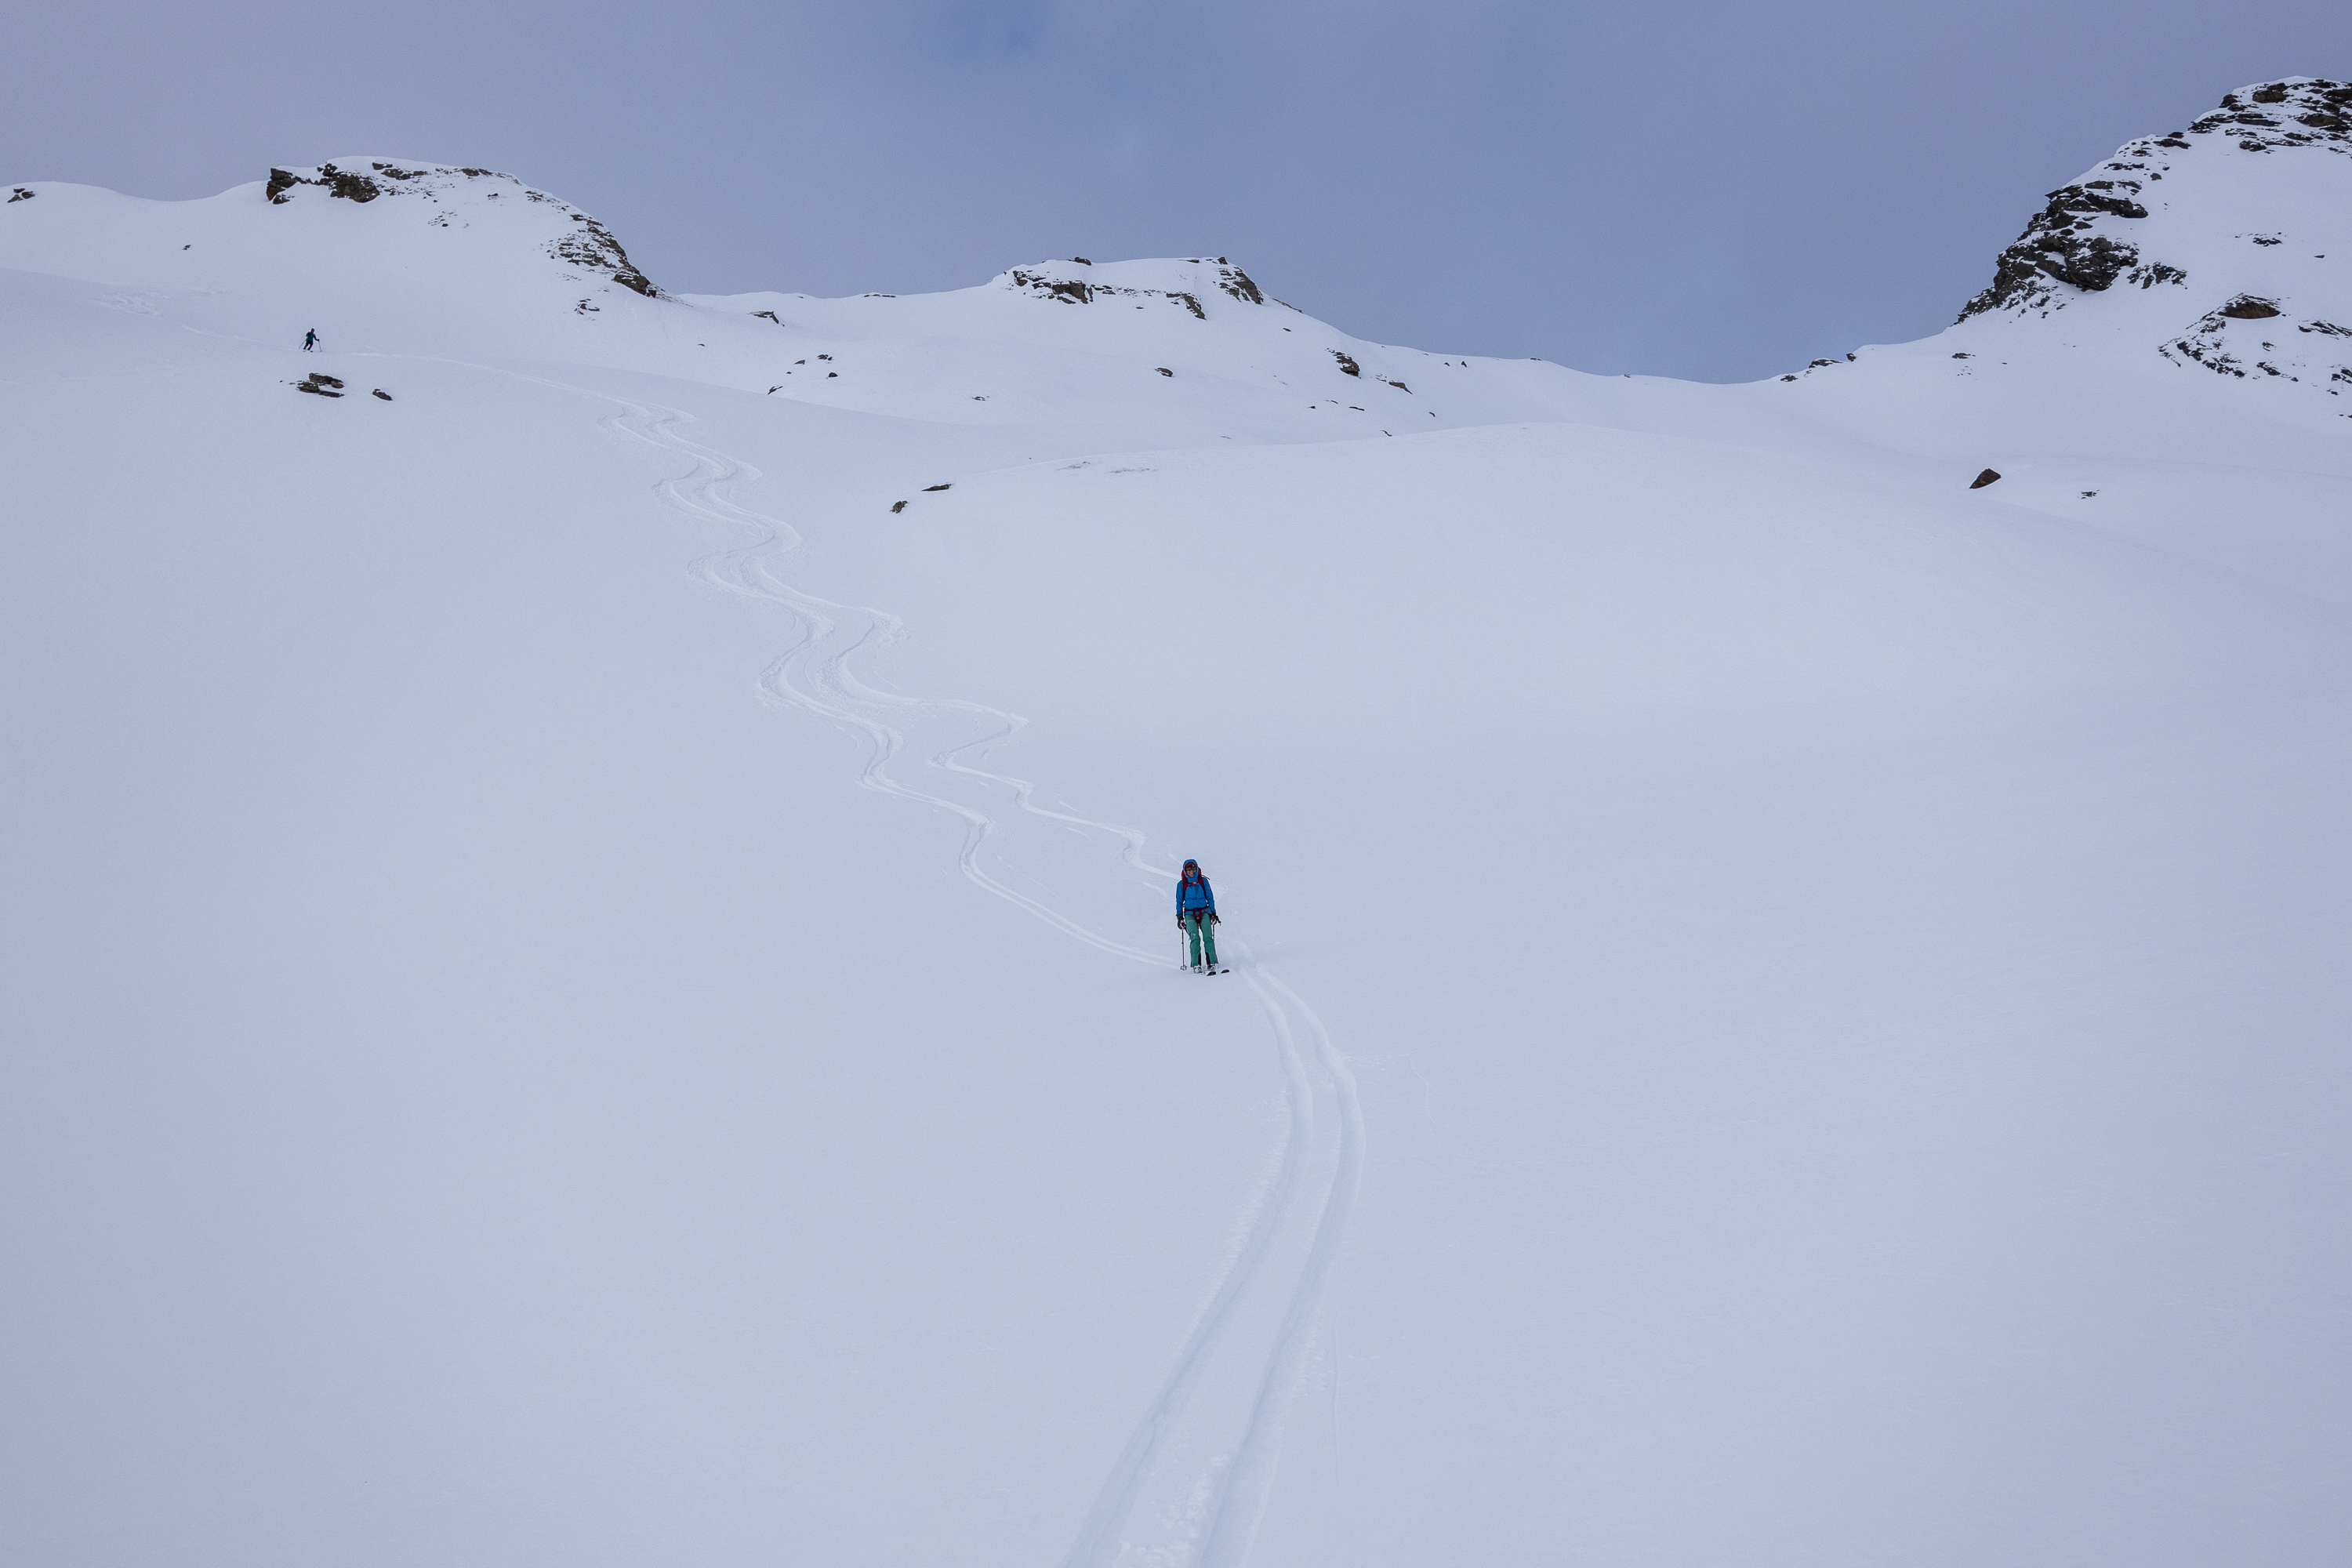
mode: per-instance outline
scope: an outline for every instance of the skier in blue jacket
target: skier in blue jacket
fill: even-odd
[[[1211,885],[1195,860],[1185,860],[1176,894],[1176,910],[1179,927],[1188,934],[1191,968],[1197,973],[1216,973],[1218,963],[1213,927],[1219,922]],[[1206,949],[1205,968],[1203,962],[1203,945]]]

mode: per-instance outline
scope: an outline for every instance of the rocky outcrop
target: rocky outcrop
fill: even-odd
[[[2098,221],[2102,215],[2132,221],[2147,217],[2147,209],[2136,199],[2143,185],[2138,180],[2099,179],[2065,186],[2048,194],[2046,207],[2029,222],[2023,234],[1999,256],[1994,282],[1964,308],[1959,319],[1999,309],[2038,303],[2053,281],[2089,292],[2103,291],[2139,262],[2138,249],[2127,239],[2104,229]]]
[[[2195,138],[2223,137],[2248,153],[2302,146],[2352,155],[2352,86],[2319,79],[2295,77],[2226,95],[2220,110],[2193,122],[2186,131],[2130,142],[2092,174],[2048,194],[2046,205],[1997,259],[1994,281],[1961,310],[1958,321],[1990,311],[2054,310],[2080,294],[2102,293],[2121,281],[2144,289],[2188,282],[2187,269],[2161,259],[2144,259],[2135,225],[2149,214],[2143,201],[2152,183],[2162,179],[2170,154],[2197,148]]]
[[[1057,300],[1066,303],[1081,304],[1091,303],[1095,291],[1092,285],[1083,280],[1057,279],[1015,268],[1010,274],[1013,287],[1043,298]]]
[[[1224,258],[1219,257],[1220,271],[1217,277],[1217,287],[1236,300],[1255,305],[1263,305],[1267,301],[1256,284],[1240,268],[1224,265]]]
[[[1121,286],[1070,275],[1057,264],[1013,268],[1004,276],[1007,287],[1039,299],[1071,304],[1087,304],[1108,300],[1164,300],[1183,308],[1196,319],[1206,320],[1208,314],[1201,293],[1181,289]],[[1219,291],[1242,303],[1264,307],[1271,301],[1245,272],[1217,257],[1209,279]],[[1182,258],[1181,267],[1205,267],[1213,264],[1202,258]],[[1096,265],[1084,258],[1073,258],[1068,265],[1091,268]]]
[[[570,216],[579,227],[550,247],[550,256],[590,270],[607,273],[616,283],[649,298],[661,298],[659,289],[630,262],[623,247],[601,223],[578,211],[570,211]]]
[[[2239,380],[2266,380],[2303,385],[2338,398],[2352,391],[2352,328],[2318,319],[2292,320],[2277,301],[2242,295],[2200,319],[2187,331],[2161,345],[2158,352],[2175,363],[2196,366]]]
[[[265,193],[274,205],[286,205],[295,185],[308,185],[324,187],[330,195],[364,204],[385,193],[384,188],[371,177],[325,163],[309,176],[273,167]],[[394,171],[394,178],[415,179],[422,171]],[[388,169],[389,165],[376,164],[379,170]]]
[[[2242,151],[2259,152],[2285,147],[2314,145],[2352,155],[2352,86],[2316,79],[2288,79],[2225,96],[2220,110],[2189,124],[2187,136],[2218,136],[2236,142]]]
[[[482,168],[437,166],[406,167],[372,159],[364,170],[325,163],[310,172],[272,167],[263,194],[272,205],[288,205],[303,186],[322,189],[329,197],[363,205],[383,197],[415,198],[446,209],[429,221],[436,226],[449,226],[448,205],[478,194],[490,199],[520,193],[527,201],[553,207],[575,226],[549,244],[547,253],[553,259],[611,278],[614,282],[649,298],[663,298],[660,289],[632,263],[618,240],[597,220],[555,197],[523,185],[512,176]],[[481,182],[499,182],[516,190],[477,191]]]

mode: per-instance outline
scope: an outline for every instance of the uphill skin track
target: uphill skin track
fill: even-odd
[[[1202,1483],[1210,1499],[1189,1560],[1202,1568],[1244,1568],[1275,1484],[1286,1416],[1314,1342],[1317,1310],[1341,1246],[1360,1180],[1365,1140],[1354,1077],[1319,1016],[1240,941],[1241,971],[1264,1012],[1284,1074],[1289,1118],[1277,1173],[1255,1201],[1246,1234],[1089,1508],[1062,1568],[1112,1568],[1129,1549],[1124,1536],[1138,1497],[1161,1468],[1164,1451],[1244,1300],[1262,1281],[1276,1237],[1313,1206],[1312,1238],[1254,1384],[1247,1422],[1231,1451],[1213,1461]],[[982,704],[884,693],[859,679],[850,665],[855,655],[888,645],[903,624],[887,612],[821,599],[794,587],[775,568],[802,541],[791,525],[733,502],[725,489],[760,478],[758,469],[679,434],[694,416],[674,407],[656,411],[604,393],[591,393],[625,409],[603,421],[606,427],[691,461],[689,471],[654,487],[664,506],[753,534],[751,542],[694,561],[689,574],[717,589],[788,610],[800,635],[757,679],[762,699],[851,729],[868,742],[861,786],[954,814],[966,825],[959,865],[969,880],[1067,936],[1118,957],[1167,969],[1170,960],[1106,937],[988,874],[979,851],[1000,824],[980,807],[899,782],[888,769],[908,744],[908,731],[888,719],[955,712],[982,720],[988,732],[934,752],[927,764],[950,776],[1008,790],[1024,813],[1118,840],[1124,865],[1173,884],[1176,870],[1145,861],[1143,832],[1040,806],[1032,784],[978,766],[989,749],[1025,727],[1025,718]],[[1336,1104],[1335,1124],[1318,1147],[1317,1090],[1297,1037],[1302,1030],[1313,1042],[1313,1060]],[[1318,1206],[1304,1176],[1310,1164],[1333,1171]]]

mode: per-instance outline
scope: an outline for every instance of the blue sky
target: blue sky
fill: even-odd
[[[493,166],[557,193],[606,219],[650,276],[676,290],[913,291],[964,286],[1043,257],[1229,254],[1278,295],[1361,336],[1442,351],[1543,357],[1586,368],[1735,381],[1946,325],[2047,191],[2133,135],[2179,127],[2242,83],[2290,73],[2352,79],[2352,7],[2311,0],[1964,6],[1454,4],[1136,5],[1118,0],[919,0],[866,5],[480,5],[259,2],[224,9],[99,0],[20,11],[9,28],[10,91],[0,100],[0,178],[75,180],[152,196],[205,195],[286,165],[362,153]]]

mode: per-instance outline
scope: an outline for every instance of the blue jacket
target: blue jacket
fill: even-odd
[[[1216,912],[1213,890],[1204,874],[1189,880],[1181,879],[1177,891],[1177,913],[1181,917],[1189,912],[1211,914]]]

